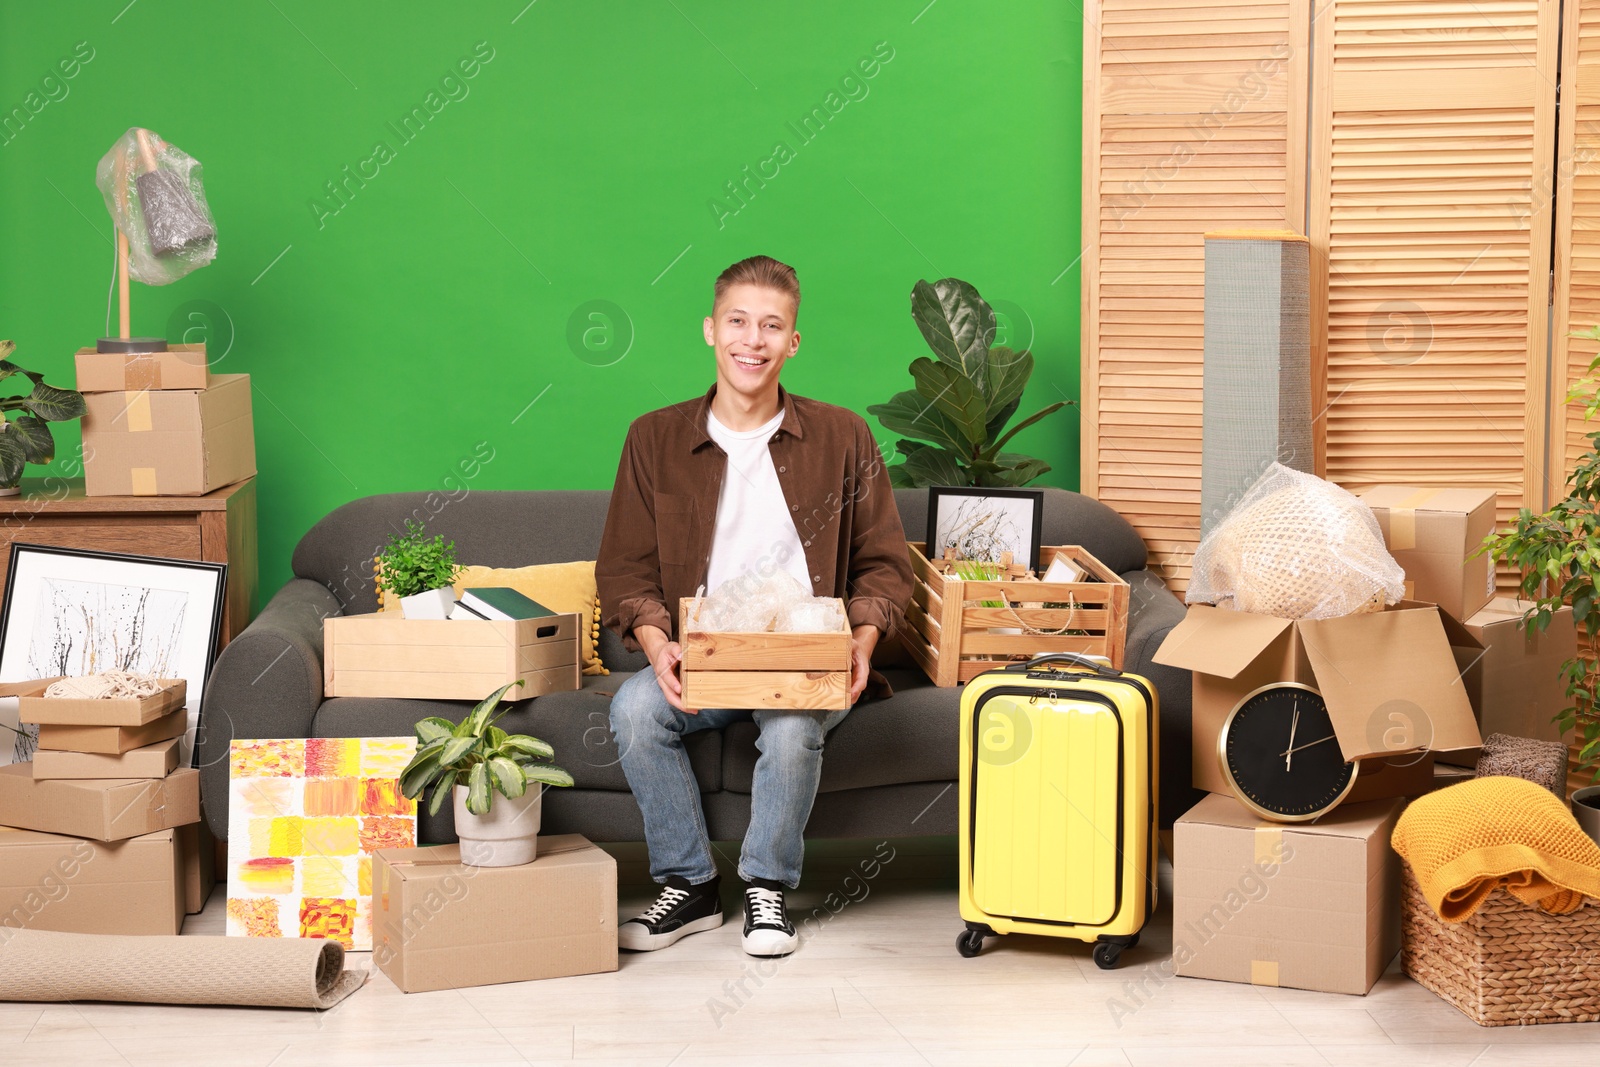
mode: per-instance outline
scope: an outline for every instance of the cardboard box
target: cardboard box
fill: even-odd
[[[35,752],[32,764],[32,775],[36,779],[161,779],[176,770],[179,761],[180,739],[173,738],[118,755],[41,749]]]
[[[1552,741],[1564,741],[1553,717],[1570,705],[1560,665],[1577,655],[1577,636],[1570,606],[1557,610],[1545,632],[1523,632],[1518,623],[1528,604],[1510,597],[1496,599],[1461,625],[1482,647],[1482,655],[1474,667],[1478,701],[1475,706],[1482,736],[1494,733]]]
[[[1440,762],[1435,765],[1432,790],[1434,791],[1475,779],[1475,773],[1473,768],[1444,762]]]
[[[199,771],[185,767],[162,779],[35,780],[30,762],[0,767],[0,825],[113,842],[199,821]]]
[[[90,699],[47,697],[42,690],[57,678],[42,683],[38,693],[22,695],[19,700],[19,718],[24,723],[64,725],[117,726],[137,727],[145,725],[184,706],[187,698],[187,684],[185,679],[160,679],[163,687],[159,692],[139,698]]]
[[[1323,620],[1288,620],[1202,605],[1191,606],[1185,619],[1171,631],[1153,658],[1159,663],[1193,671],[1192,784],[1213,793],[1231,794],[1219,760],[1219,734],[1230,711],[1252,691],[1274,682],[1295,681],[1317,688],[1327,705],[1341,752],[1347,760],[1362,761],[1347,803],[1387,797],[1423,795],[1432,785],[1431,752],[1457,750],[1481,745],[1471,705],[1437,607],[1407,602],[1384,611]]]
[[[398,611],[324,618],[324,696],[329,697],[395,697],[480,701],[507,683],[520,679],[525,683],[506,692],[504,701],[517,701],[553,692],[581,689],[581,662],[578,634],[584,619],[571,613],[526,620],[424,620],[403,618]]]
[[[1259,820],[1232,798],[1211,795],[1175,822],[1173,929],[1174,973],[1182,976],[1361,995],[1369,991],[1400,948],[1399,859],[1388,842],[1405,802],[1394,799],[1344,806],[1315,823],[1283,824]]]
[[[215,885],[216,842],[206,822],[203,820],[177,828],[184,884],[185,911],[189,914],[198,914],[203,910]]]
[[[1493,490],[1438,488],[1384,485],[1368,490],[1359,498],[1373,510],[1391,553],[1406,573],[1406,599],[1434,603],[1456,619],[1465,619],[1484,606],[1495,594],[1495,575],[1492,561],[1486,556],[1469,559],[1494,527],[1497,497]]]
[[[373,858],[373,962],[404,992],[418,992],[613,971],[617,969],[617,884],[615,859],[579,835],[540,836],[536,861],[522,866],[494,868],[463,866],[457,845],[378,851]]]
[[[181,708],[139,727],[44,725],[39,727],[38,748],[51,750],[96,753],[120,754],[183,735],[187,728],[188,717],[186,709]]]
[[[91,393],[85,396],[87,411],[82,421],[86,496],[199,496],[256,474],[249,375],[215,375],[208,389]]]
[[[102,353],[93,348],[80,348],[75,356],[78,392],[134,392],[146,390],[163,390],[205,389],[210,382],[205,343],[169,345],[167,351],[143,353]]]
[[[173,935],[182,932],[184,905],[176,831],[167,829],[113,843],[87,841],[74,837],[0,827],[0,948],[4,945],[7,927],[67,932],[136,935]]]
[[[723,708],[841,710],[849,707],[851,635],[847,628],[832,632],[711,632],[697,628],[698,599],[681,598],[678,632],[683,654],[679,668],[686,708]],[[844,602],[836,600],[843,616]]]

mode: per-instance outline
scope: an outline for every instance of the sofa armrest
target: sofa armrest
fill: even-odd
[[[1148,569],[1125,572],[1120,576],[1130,584],[1130,615],[1124,662],[1124,669],[1147,678],[1155,685],[1160,703],[1159,825],[1166,828],[1205,795],[1192,786],[1192,674],[1186,670],[1154,663],[1153,657],[1168,634],[1188,613],[1182,601],[1167,588],[1159,576]]]
[[[279,590],[259,615],[227,645],[212,669],[204,695],[197,746],[203,806],[212,833],[226,840],[228,825],[228,771],[230,742],[235,739],[307,737],[323,697],[323,618],[343,614],[337,597],[318,582],[296,577]]]

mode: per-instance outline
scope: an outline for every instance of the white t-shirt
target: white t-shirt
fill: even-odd
[[[721,424],[712,412],[707,414],[708,433],[729,457],[720,492],[706,586],[708,592],[716,592],[725,582],[752,574],[762,578],[776,571],[787,571],[809,592],[813,592],[804,551],[768,447],[769,440],[780,427],[784,413],[781,409],[773,419],[753,431],[734,431]]]

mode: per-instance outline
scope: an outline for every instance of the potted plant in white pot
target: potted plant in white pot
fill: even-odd
[[[401,789],[408,798],[419,799],[431,788],[427,809],[432,816],[440,811],[447,796],[451,797],[463,864],[488,867],[521,865],[536,859],[536,839],[541,821],[541,799],[544,786],[573,786],[571,774],[549,762],[554,754],[550,744],[527,735],[511,734],[495,725],[497,705],[510,686],[524,684],[519,680],[502,687],[475,706],[459,725],[441,717],[428,717],[415,724],[419,745],[414,758],[401,775]],[[496,792],[502,795],[500,803],[493,800]]]
[[[461,568],[456,561],[456,549],[453,541],[446,541],[441,534],[427,539],[422,524],[407,519],[405,535],[390,534],[386,547],[374,559],[378,585],[399,597],[402,614],[409,619],[447,619],[455,601],[453,583]]]

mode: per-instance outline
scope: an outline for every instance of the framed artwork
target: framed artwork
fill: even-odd
[[[319,937],[340,942],[347,950],[372,950],[372,853],[380,849],[412,847],[416,844],[416,802],[402,795],[399,778],[417,750],[415,736],[402,737],[233,740],[230,744],[227,935],[274,938]]]
[[[1003,553],[1010,552],[1014,563],[1024,564],[1034,571],[1038,571],[1044,490],[979,487],[929,487],[928,518],[926,541],[929,558],[941,558],[947,548],[954,547],[960,559],[999,563]]]
[[[186,679],[188,724],[182,743],[182,760],[192,763],[205,683],[218,653],[227,564],[12,543],[0,615],[0,681],[19,681],[57,676],[79,676],[109,670],[125,670]],[[37,741],[36,728],[19,724],[15,697],[0,700],[0,764],[31,760]]]

